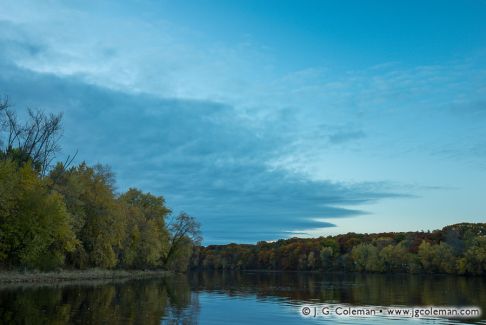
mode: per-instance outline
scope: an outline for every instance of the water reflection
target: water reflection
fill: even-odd
[[[127,281],[123,282],[93,282],[63,285],[62,287],[49,285],[41,286],[7,287],[0,291],[0,323],[5,324],[148,324],[160,324],[161,319],[167,318],[184,323],[194,323],[194,319],[197,318],[197,304],[192,303],[190,288],[186,277],[177,276],[164,279]]]
[[[294,307],[306,303],[334,303],[355,305],[406,306],[444,305],[465,306],[476,305],[486,311],[486,279],[477,277],[444,276],[337,274],[234,272],[194,272],[186,276],[182,275],[159,279],[112,282],[84,282],[59,285],[0,286],[0,323],[5,324],[152,324],[235,323],[278,323],[282,324],[299,322],[308,323],[314,321],[300,318]],[[361,320],[346,319],[346,323],[366,323]],[[367,323],[375,323],[381,320],[369,319]]]
[[[290,302],[299,304],[307,302],[344,303],[355,305],[371,305],[390,306],[394,305],[417,306],[435,305],[466,306],[474,305],[486,310],[486,277],[468,277],[441,275],[413,275],[405,274],[401,275],[379,274],[330,274],[287,272],[199,272],[190,274],[191,287],[196,291],[212,291],[224,293],[230,296],[236,295],[255,294],[262,299],[272,299],[276,297],[282,297]]]

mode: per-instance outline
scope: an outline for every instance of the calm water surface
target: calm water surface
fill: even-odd
[[[333,306],[337,304],[355,306],[363,305],[374,306],[479,306],[486,312],[486,278],[477,277],[389,275],[290,273],[238,272],[195,272],[185,276],[179,275],[162,279],[136,280],[117,282],[84,282],[56,285],[0,286],[0,324],[243,324],[405,324],[450,324],[467,323],[463,320],[431,319],[393,319],[388,317],[350,318],[327,316],[303,318],[300,313],[302,305]],[[479,319],[467,321],[469,323],[486,324],[486,314]]]

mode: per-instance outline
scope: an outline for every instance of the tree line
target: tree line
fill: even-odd
[[[306,239],[294,238],[272,242],[261,241],[255,245],[243,244],[213,245],[195,248],[191,261],[191,268],[210,269],[242,269],[330,271],[362,272],[435,273],[486,275],[486,223],[462,223],[448,226],[432,232],[399,232],[368,234],[349,233],[341,235]]]
[[[109,167],[101,165],[90,166],[84,162],[71,167],[74,157],[69,157],[63,162],[54,163],[62,130],[62,115],[48,114],[38,110],[28,110],[22,122],[6,99],[0,101],[0,270],[23,269],[50,270],[60,268],[82,269],[92,267],[133,269],[162,268],[180,270],[187,269],[193,246],[201,242],[200,226],[196,219],[185,213],[173,215],[163,197],[132,188],[122,193],[115,192],[115,178]]]

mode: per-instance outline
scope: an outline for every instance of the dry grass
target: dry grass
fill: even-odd
[[[22,272],[10,271],[0,272],[0,283],[50,282],[87,280],[108,279],[146,278],[163,277],[172,274],[168,271],[162,270],[113,270],[91,269],[86,270],[66,270],[51,272],[34,272],[36,271]]]

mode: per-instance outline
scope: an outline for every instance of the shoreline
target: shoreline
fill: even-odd
[[[12,271],[0,271],[0,284],[25,283],[51,283],[77,281],[90,280],[103,280],[126,279],[140,279],[147,278],[166,277],[172,274],[172,272],[165,270],[114,270],[92,269],[85,270],[66,270],[46,272],[26,271],[28,272]]]
[[[480,278],[484,277],[483,275],[471,274],[441,273],[437,272],[436,273],[418,272],[411,273],[407,272],[385,272],[353,271],[335,270],[331,271],[313,270],[279,270],[257,269],[242,269],[238,270],[234,269],[202,269],[194,268],[189,270],[189,272],[232,272],[255,273],[302,273],[324,275],[369,275],[392,276],[412,276],[435,277],[452,276],[456,277],[475,278]]]

